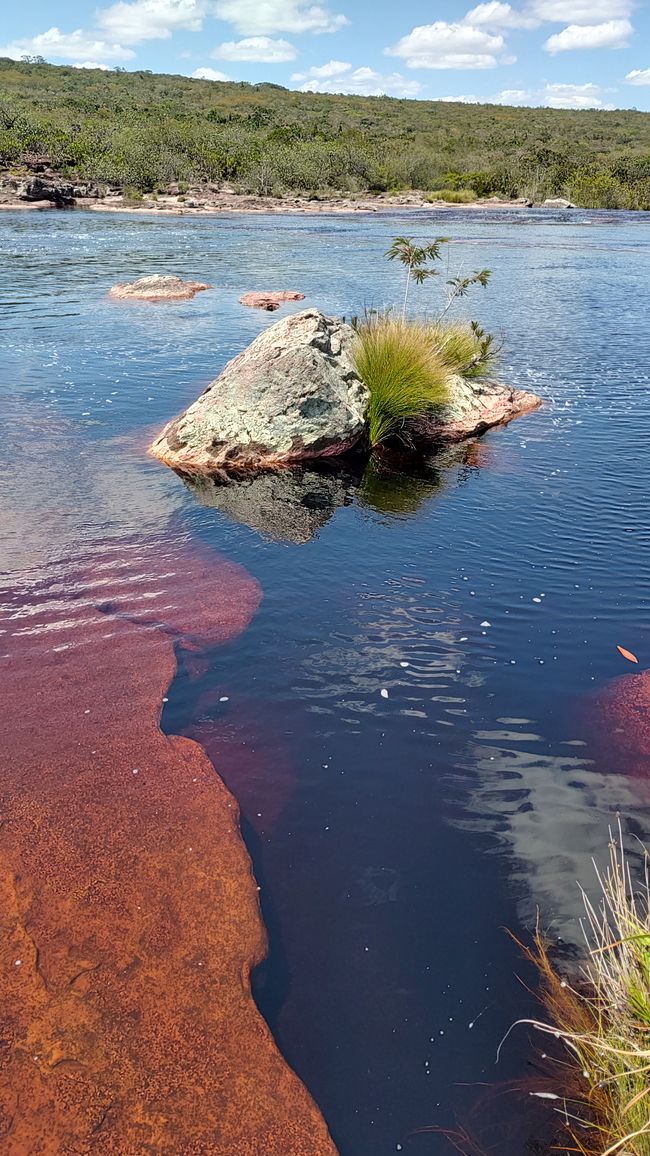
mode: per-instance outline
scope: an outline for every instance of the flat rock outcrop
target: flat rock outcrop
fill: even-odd
[[[0,1008],[0,1147],[7,1156],[143,1156],[144,1152],[170,1156],[335,1156],[335,1149],[316,1104],[283,1059],[251,996],[250,972],[265,954],[266,942],[252,867],[239,831],[237,805],[198,744],[159,729],[160,703],[175,670],[174,644],[197,650],[233,639],[247,625],[260,600],[259,586],[244,570],[204,550],[190,550],[164,539],[105,543],[93,554],[48,567],[41,577],[2,592],[4,601],[0,783],[0,969],[2,977]]]
[[[108,296],[115,299],[127,299],[151,301],[167,300],[172,301],[192,299],[198,292],[212,288],[209,284],[192,280],[184,280],[176,276],[156,274],[140,278],[132,282],[118,283],[109,290]]]
[[[242,295],[239,299],[239,303],[243,305],[268,311],[275,311],[279,308],[281,304],[291,301],[304,300],[305,295],[299,292],[291,291],[272,291],[270,292],[249,292]]]
[[[228,473],[252,469],[264,469],[340,454],[352,446],[364,435],[368,390],[355,372],[350,355],[355,333],[350,326],[310,308],[286,318],[261,333],[246,350],[233,359],[203,393],[185,412],[168,424],[150,447],[151,453],[170,467],[188,474]]]
[[[406,424],[406,432],[418,447],[454,443],[482,433],[491,427],[507,423],[516,417],[537,408],[542,400],[536,395],[526,391],[514,389],[499,383],[473,380],[454,376],[450,386],[450,401],[436,412]]]

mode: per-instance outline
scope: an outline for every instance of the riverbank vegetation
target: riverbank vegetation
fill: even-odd
[[[142,72],[90,70],[0,59],[0,164],[6,171],[43,156],[59,173],[79,181],[93,181],[139,193],[161,191],[177,184],[181,192],[192,184],[228,182],[238,191],[266,196],[292,192],[309,196],[420,190],[456,203],[494,195],[540,200],[560,194],[585,207],[650,209],[650,114],[634,111],[554,110],[294,92],[272,84],[224,83]]]
[[[563,1044],[563,1054],[553,1064],[547,1091],[535,1092],[553,1103],[567,1146],[555,1149],[590,1156],[650,1156],[650,899],[648,854],[644,853],[645,878],[641,889],[635,888],[619,830],[617,841],[610,840],[608,868],[598,879],[601,895],[596,907],[584,895],[587,956],[577,979],[571,980],[553,966],[544,937],[537,931],[534,946],[525,952],[541,975],[541,997],[548,1019],[533,1023],[534,1027]],[[553,1061],[544,1053],[545,1064]]]

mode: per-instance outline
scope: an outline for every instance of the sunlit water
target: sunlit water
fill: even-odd
[[[490,1096],[484,1087],[527,1075],[532,1048],[523,1033],[511,1039],[497,1067],[495,1049],[513,1020],[531,1009],[514,973],[523,969],[503,927],[524,935],[539,906],[542,922],[569,943],[578,941],[579,880],[588,885],[617,810],[630,832],[648,832],[650,780],[627,777],[625,766],[603,766],[590,746],[585,702],[624,667],[616,643],[635,651],[645,666],[650,655],[648,481],[650,216],[577,213],[459,213],[416,217],[230,218],[158,220],[155,216],[5,213],[0,220],[0,345],[2,584],[15,600],[83,556],[126,542],[201,541],[245,566],[261,584],[265,600],[251,627],[236,643],[179,672],[162,715],[165,728],[198,737],[239,801],[270,936],[270,958],[258,977],[256,997],[284,1053],[311,1089],[344,1156],[447,1152],[450,1144],[437,1130],[462,1125],[480,1132],[487,1151],[518,1151],[533,1126],[525,1100]],[[203,504],[170,472],[144,455],[153,432],[197,395],[223,364],[276,317],[244,309],[236,300],[246,289],[299,288],[309,304],[346,316],[396,299],[401,273],[382,256],[393,234],[451,235],[455,266],[493,269],[491,288],[472,300],[469,312],[505,338],[501,378],[542,394],[544,408],[448,457],[421,478],[298,478],[276,493],[236,493],[227,510]],[[114,303],[104,297],[113,282],[153,272],[172,272],[209,280],[215,288],[182,305]],[[415,289],[412,305],[434,304],[435,292]]]

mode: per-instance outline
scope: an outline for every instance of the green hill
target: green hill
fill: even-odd
[[[650,209],[650,114],[636,111],[564,110],[299,93],[271,84],[223,83],[141,72],[88,70],[1,60],[0,65],[0,166],[9,170],[41,155],[64,175],[140,191],[164,190],[170,184],[230,182],[238,189],[263,195],[292,191],[380,192],[400,189],[471,190],[480,197],[500,193],[534,199],[561,194],[587,207]]]

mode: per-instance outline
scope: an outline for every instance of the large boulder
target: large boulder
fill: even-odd
[[[368,391],[356,373],[349,355],[355,332],[346,323],[327,317],[315,309],[308,309],[283,319],[260,334],[249,347],[227,364],[222,373],[185,412],[168,424],[150,448],[153,455],[176,470],[189,474],[227,473],[250,469],[265,469],[306,460],[339,455],[354,445],[364,434]]]

